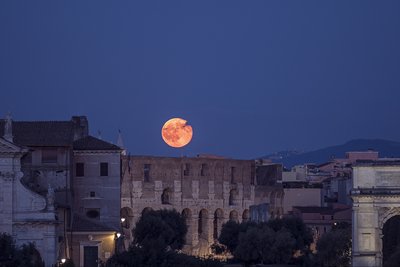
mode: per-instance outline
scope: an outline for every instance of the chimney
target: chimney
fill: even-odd
[[[88,136],[89,134],[88,121],[86,116],[73,116],[71,120],[74,126],[73,127],[74,137],[74,141]]]

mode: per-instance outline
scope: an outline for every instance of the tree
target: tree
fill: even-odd
[[[174,210],[159,210],[155,211],[149,211],[143,214],[137,223],[133,231],[135,245],[151,248],[157,247],[157,250],[164,250],[168,248],[175,250],[181,249],[184,244],[185,236],[187,232],[187,227],[184,219],[181,214]]]
[[[262,255],[262,247],[260,235],[260,229],[256,228],[257,227],[253,227],[244,232],[239,233],[238,244],[234,252],[234,256],[239,260],[245,263],[245,265],[259,263],[261,259]]]
[[[326,233],[318,240],[317,245],[317,262],[318,266],[325,267],[332,266],[343,267],[347,267],[351,265],[351,229],[349,228],[347,229],[339,229]]]
[[[269,253],[267,254],[271,256],[271,261],[272,263],[281,264],[287,264],[291,259],[293,255],[293,250],[295,249],[296,241],[288,230],[284,228],[283,228],[276,232],[275,231],[274,241]]]
[[[6,233],[0,233],[0,267],[42,267],[45,266],[39,253],[36,249],[34,243],[23,244],[20,248],[15,245],[15,241],[12,236]]]
[[[290,232],[295,240],[294,250],[299,250],[303,252],[308,249],[310,245],[313,241],[313,236],[311,231],[304,223],[300,218],[296,217],[284,217],[286,218],[278,219],[271,220],[266,224],[271,227],[275,232],[280,230],[285,227],[289,233]]]
[[[12,267],[16,265],[15,254],[17,253],[17,249],[15,245],[15,242],[10,234],[2,233],[0,235],[0,267]]]
[[[227,223],[223,224],[221,231],[221,233],[218,239],[219,242],[227,247],[228,250],[233,254],[239,242],[239,234],[242,233],[246,232],[248,228],[255,227],[258,225],[253,222],[249,222],[239,223],[232,221],[228,221]]]
[[[201,266],[219,267],[223,266],[220,262],[212,260],[200,259],[190,256],[182,254],[177,251],[183,247],[184,243],[184,239],[187,229],[184,219],[178,212],[169,210],[160,210],[156,211],[149,211],[142,214],[133,231],[134,236],[134,242],[127,252],[113,255],[106,263],[106,267],[177,267],[181,266],[190,267],[203,267]]]

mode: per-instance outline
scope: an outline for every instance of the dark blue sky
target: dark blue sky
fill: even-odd
[[[301,149],[308,150],[344,142],[354,138],[383,138],[400,141],[400,1],[186,1],[18,1],[0,0],[0,86],[1,94],[0,117],[10,110],[15,120],[67,120],[73,115],[88,115],[92,135],[101,129],[103,139],[116,142],[118,128],[122,131],[125,144],[131,154],[174,156],[209,153],[240,158],[250,158],[285,149]],[[163,143],[160,133],[163,122],[172,117],[184,117],[194,129],[194,139],[183,151],[176,151]]]

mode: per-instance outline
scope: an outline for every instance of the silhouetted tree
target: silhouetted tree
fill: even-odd
[[[228,250],[233,254],[239,242],[239,234],[242,233],[246,232],[248,228],[252,227],[256,227],[256,225],[254,222],[250,222],[238,223],[234,221],[230,220],[222,226],[221,233],[218,239],[219,242],[227,247]]]
[[[4,233],[0,233],[0,267],[44,267],[44,262],[43,262],[39,252],[36,249],[34,243],[23,244],[19,249],[15,244],[15,242],[11,235]]]
[[[302,252],[309,249],[310,244],[313,242],[313,237],[311,229],[308,228],[300,218],[296,217],[286,217],[281,219],[276,219],[268,221],[267,225],[273,229],[276,232],[282,229],[282,228],[286,228],[288,232],[290,232],[295,240],[294,250],[299,250]]]
[[[155,246],[160,250],[166,249],[168,247],[173,250],[177,250],[183,247],[187,231],[187,227],[184,219],[181,214],[174,210],[159,210],[155,211],[151,210],[142,214],[133,231],[134,239],[134,244],[151,248]]]
[[[188,255],[182,254],[177,251],[183,247],[184,243],[184,239],[187,229],[183,216],[174,210],[162,210],[154,211],[150,210],[142,214],[133,231],[134,237],[134,241],[127,252],[120,253],[113,256],[106,263],[106,267],[157,267],[204,267],[208,266],[213,267],[222,267],[221,263],[213,260],[196,258]]]
[[[346,267],[351,265],[351,231],[350,227],[346,229],[333,230],[324,234],[317,242],[317,256],[316,258],[318,266],[325,267],[335,266],[340,267]]]

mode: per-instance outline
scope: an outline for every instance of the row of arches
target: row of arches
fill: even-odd
[[[218,238],[221,231],[222,226],[226,221],[245,222],[250,219],[250,214],[248,209],[245,209],[242,214],[239,215],[239,212],[235,210],[231,210],[226,218],[224,211],[220,208],[217,208],[214,212],[210,214],[209,210],[205,209],[201,209],[198,214],[193,215],[192,209],[184,208],[181,213],[185,220],[186,224],[188,227],[188,235],[192,237],[192,238],[188,237],[186,243],[190,245],[192,244],[192,242],[193,235],[197,235],[197,240],[206,240],[210,242],[210,238],[214,239],[214,240]],[[133,228],[134,220],[134,215],[132,209],[128,207],[121,208],[121,224],[124,229],[130,230]],[[142,214],[147,211],[153,208],[147,207],[142,210]]]

